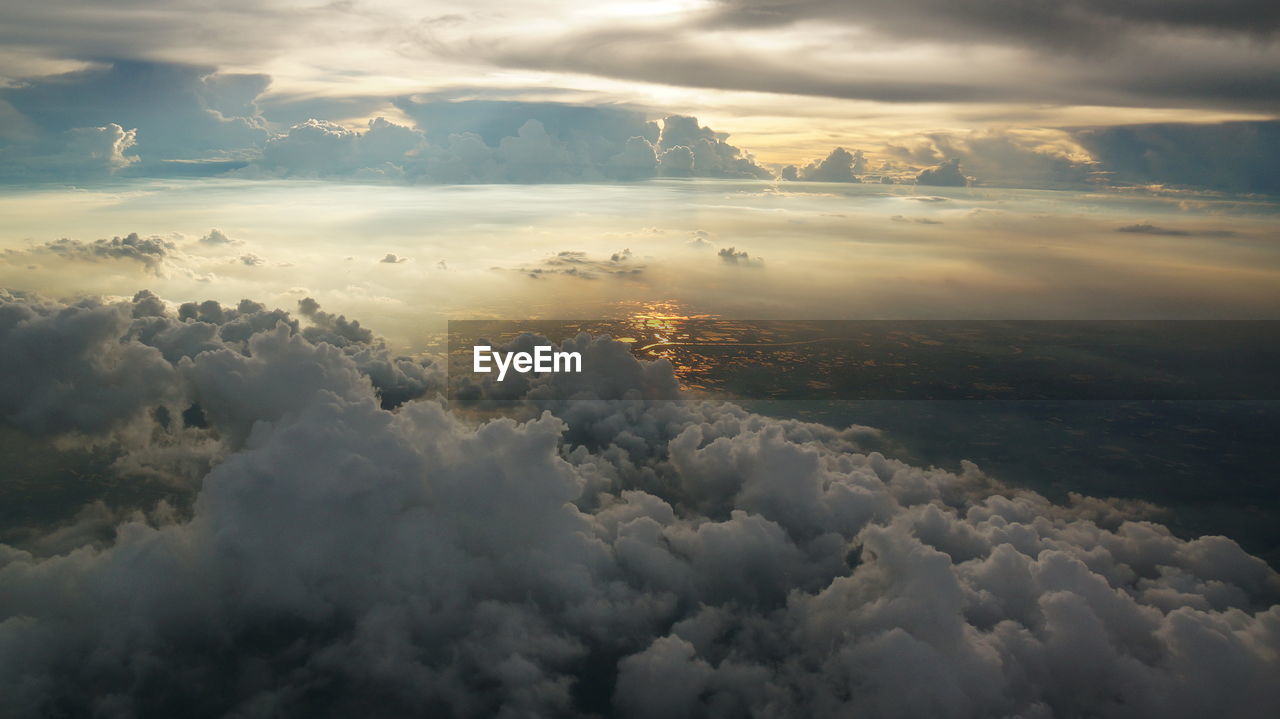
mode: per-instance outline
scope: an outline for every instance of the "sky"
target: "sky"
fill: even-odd
[[[591,371],[458,388],[442,356],[448,320],[599,320],[637,337],[673,332],[692,318],[723,320],[1275,320],[1280,317],[1280,6],[1273,2],[1186,0],[975,0],[546,2],[0,1],[0,693],[5,717],[579,716],[584,717],[1274,717],[1280,712],[1280,540],[1275,485],[1277,402],[1266,397],[1207,402],[725,402],[680,388],[681,368],[605,334],[563,339]],[[1277,342],[1260,322],[1238,359],[1265,375]],[[524,349],[546,339],[522,334],[499,349]],[[1099,350],[1065,339],[1062,357]]]
[[[9,3],[0,35],[4,91],[0,93],[0,125],[10,172],[36,157],[59,158],[62,174],[117,172],[137,162],[149,173],[227,170],[226,164],[193,169],[191,159],[254,159],[273,136],[314,118],[363,133],[374,118],[432,133],[422,113],[442,101],[554,103],[633,110],[644,120],[693,115],[773,169],[820,160],[837,146],[864,150],[875,173],[908,179],[926,167],[959,157],[976,182],[1039,187],[1099,183],[1196,185],[1235,191],[1275,191],[1276,129],[1280,16],[1268,2],[1175,2],[952,3],[915,0],[904,2],[457,3],[437,2],[225,3],[191,21],[194,3]],[[617,115],[593,128],[620,145],[638,132]],[[476,106],[469,131],[487,115],[536,117],[537,112]],[[396,161],[416,147],[404,136],[373,160]],[[286,164],[285,172],[319,172]],[[362,167],[323,168],[350,173]]]

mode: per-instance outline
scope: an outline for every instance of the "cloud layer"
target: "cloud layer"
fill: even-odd
[[[201,481],[190,517],[139,516],[118,526],[113,543],[48,557],[0,546],[0,688],[14,716],[97,713],[104,716],[373,714],[700,716],[975,716],[1271,716],[1280,706],[1274,677],[1280,643],[1280,576],[1224,537],[1181,540],[1122,504],[1076,497],[1067,507],[1001,484],[970,464],[960,473],[914,467],[869,451],[877,432],[766,418],[728,404],[607,399],[508,405],[517,418],[462,417],[431,398],[387,403],[388,376],[423,393],[431,383],[421,364],[390,358],[359,324],[303,302],[303,321],[254,303],[183,305],[176,315],[145,291],[129,302],[65,304],[5,294],[0,355],[32,391],[2,394],[5,420],[45,432],[100,432],[156,418],[155,406],[198,404],[201,420],[154,431],[197,432],[223,445],[224,457]],[[89,387],[123,371],[152,373],[147,382],[111,381],[122,397],[57,395],[53,388]],[[59,348],[48,362],[28,362],[32,347]],[[652,382],[666,370],[627,359]]]
[[[379,117],[353,124],[343,103],[274,100],[271,116],[258,105],[271,79],[265,75],[221,72],[210,66],[118,61],[0,88],[0,180],[10,183],[62,181],[84,183],[130,177],[179,177],[225,175],[253,178],[313,178],[402,183],[524,183],[627,182],[659,177],[771,179],[776,173],[730,142],[726,133],[701,125],[694,117],[620,105],[574,105],[557,102],[456,100],[446,95],[367,97],[365,104],[398,114],[398,122]],[[924,171],[926,183],[960,185],[959,174],[935,175],[933,169],[958,160],[974,185],[1074,189],[1103,185],[1167,185],[1246,193],[1280,193],[1280,122],[1266,121],[1200,124],[1171,123],[1106,127],[1007,127],[976,131],[889,134],[860,148],[836,147],[824,158],[776,169],[781,179],[832,182],[915,182]],[[302,120],[288,119],[303,111],[331,114]]]

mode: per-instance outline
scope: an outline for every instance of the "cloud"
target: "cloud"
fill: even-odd
[[[404,165],[425,148],[425,139],[421,132],[387,121],[383,117],[369,121],[366,132],[356,132],[331,122],[312,119],[292,127],[284,134],[267,141],[257,166],[271,173],[287,176],[340,177],[356,176],[362,179],[378,179],[401,180],[404,175]]]
[[[717,254],[721,261],[727,264],[743,266],[763,266],[763,259],[758,257],[753,258],[744,250],[737,250],[734,246],[718,249]]]
[[[827,157],[820,161],[815,161],[802,168],[791,166],[784,168],[782,175],[783,179],[808,181],[856,183],[862,181],[856,176],[867,172],[867,161],[863,152],[859,150],[851,153],[840,146],[831,151]]]
[[[19,85],[0,89],[0,99],[8,103],[41,136],[92,129],[123,128],[110,134],[127,133],[127,145],[144,165],[162,160],[222,157],[259,146],[269,137],[265,121],[259,114],[253,100],[266,89],[269,79],[264,75],[219,74],[214,67],[124,60],[118,60],[69,73],[32,80]],[[150,171],[160,172],[158,165],[149,165]]]
[[[972,182],[979,185],[1055,189],[1085,189],[1105,181],[1105,165],[1086,149],[1071,131],[1056,129],[1009,128],[961,133],[935,133],[899,138],[887,143],[884,151],[896,161],[913,166],[938,165],[957,159],[973,177]],[[905,168],[897,170],[900,177]]]
[[[967,462],[958,473],[912,466],[862,448],[876,433],[765,417],[726,403],[619,400],[514,403],[510,410],[529,419],[461,417],[426,397],[386,410],[355,352],[303,336],[282,320],[237,342],[219,337],[238,322],[256,323],[273,313],[256,304],[192,306],[185,321],[158,314],[152,295],[119,305],[68,306],[10,295],[2,310],[47,332],[102,315],[110,320],[85,348],[111,344],[150,355],[148,366],[175,368],[142,335],[208,331],[199,316],[222,320],[207,341],[225,345],[177,360],[225,453],[200,484],[189,516],[135,515],[117,526],[112,542],[49,557],[0,546],[0,690],[15,717],[62,713],[374,714],[701,716],[977,715],[1271,716],[1280,705],[1276,684],[1280,576],[1225,537],[1179,538],[1132,506],[1080,498],[1065,506],[998,482]],[[630,370],[620,382],[674,381],[669,365],[636,362],[618,342],[584,337],[573,340]],[[53,386],[95,373],[96,350],[19,364]],[[304,314],[331,323],[312,302]]]
[[[969,181],[960,170],[960,161],[953,158],[933,168],[926,169],[920,172],[916,179],[916,183],[920,185],[949,186],[955,186],[962,187],[967,185]]]
[[[42,180],[59,179],[90,180],[108,177],[138,162],[138,155],[131,154],[137,143],[137,130],[126,130],[116,123],[110,123],[104,126],[73,128],[57,134],[49,135],[27,145],[0,147],[0,159],[5,160],[4,174],[14,180]]]
[[[238,244],[239,240],[234,240],[218,229],[214,228],[207,234],[201,237],[199,241],[204,244],[211,245],[225,245]]]
[[[310,101],[277,94],[271,100],[277,117],[292,119],[304,110],[317,112],[313,119],[276,125],[258,107],[271,80],[267,75],[220,72],[213,66],[116,59],[67,73],[33,77],[0,89],[0,109],[7,119],[0,140],[0,179],[9,182],[97,182],[119,177],[294,177],[406,183],[510,183],[636,181],[656,177],[772,178],[747,151],[730,143],[725,132],[702,126],[693,117],[660,113],[626,105],[574,105],[569,103],[462,99],[446,93]],[[1110,127],[1021,127],[889,137],[866,147],[866,155],[837,148],[826,158],[784,170],[784,177],[820,181],[907,181],[924,168],[957,158],[977,183],[988,186],[1079,189],[1101,184],[1201,187],[1230,192],[1277,194],[1277,122],[1175,123]],[[726,87],[758,85],[777,77],[777,92],[872,96],[898,101],[1011,101],[1024,88],[973,88],[980,76],[999,85],[1002,73],[976,67],[971,77],[894,77],[858,78],[847,75],[847,61],[828,79],[815,62],[799,67],[755,68],[764,57],[699,57],[670,72],[662,68],[677,56],[649,57],[663,46],[640,31],[618,30],[588,41],[637,48],[639,71],[666,73],[663,81],[697,66],[697,83],[715,83],[716,67],[724,66]],[[1199,83],[1214,92],[1230,91],[1249,103],[1277,93],[1242,91],[1249,82],[1222,83],[1222,77],[1276,84],[1261,67],[1216,68],[1217,50],[1167,79],[1134,78],[1134,87],[1108,87],[1104,97],[1080,97],[1078,102],[1184,106],[1173,100],[1145,99],[1142,93],[1162,86],[1175,95],[1180,84]],[[1070,94],[1072,82],[1097,89],[1098,69],[1085,67],[1082,79],[1048,79],[1035,85]],[[411,124],[376,118],[358,130],[334,121],[375,113],[390,104]],[[542,47],[525,59],[535,67],[573,44],[565,41],[553,53]],[[1195,54],[1184,51],[1177,59],[1158,58],[1147,63],[1163,72]],[[867,174],[867,156],[889,159],[879,174]],[[1045,74],[1062,73],[1074,63],[1055,58]],[[1026,66],[998,53],[999,67]],[[522,42],[507,42],[502,52],[521,52]],[[1128,69],[1142,63],[1115,61]]]
[[[593,280],[608,277],[623,279],[635,278],[644,272],[645,265],[636,263],[629,248],[611,254],[609,258],[604,260],[593,259],[584,252],[571,250],[561,251],[543,260],[534,267],[522,266],[516,270],[533,278],[538,279],[550,276],[565,276],[588,280]]]
[[[1207,230],[1195,231],[1157,226],[1149,223],[1139,223],[1118,227],[1116,232],[1168,236],[1195,236],[1228,237],[1237,235],[1234,231],[1222,230]]]
[[[808,20],[848,20],[909,39],[931,37],[941,40],[991,40],[1040,45],[1047,43],[1060,48],[1082,51],[1122,38],[1128,32],[1168,28],[1259,37],[1274,36],[1280,29],[1280,12],[1257,0],[1237,0],[1213,6],[1195,4],[1171,5],[1146,3],[1140,0],[1106,3],[1093,0],[1071,0],[1055,4],[1011,7],[996,0],[983,0],[958,6],[937,0],[909,0],[905,2],[872,2],[852,6],[814,0],[804,0],[784,6],[764,4],[748,0],[720,0],[711,22],[759,27],[782,25]]]
[[[1200,125],[1171,123],[1082,129],[1075,133],[1076,140],[1094,156],[1116,184],[1153,184],[1208,188],[1227,192],[1280,194],[1280,121],[1238,122]]]
[[[175,253],[176,246],[173,242],[157,237],[142,237],[136,232],[122,237],[118,236],[108,239],[100,239],[88,242],[66,238],[50,241],[22,251],[7,250],[5,254],[26,256],[52,254],[67,259],[83,261],[122,260],[137,262],[156,273],[162,264]]]
[[[449,103],[419,104],[405,99],[399,105],[422,124],[438,120],[444,128],[459,130],[445,135],[439,127],[430,132],[398,125],[381,118],[371,121],[366,132],[357,132],[327,121],[310,120],[267,142],[260,161],[241,174],[252,175],[259,169],[271,175],[327,177],[422,183],[559,183],[608,180],[623,181],[641,180],[658,176],[752,178],[773,177],[747,154],[726,142],[726,135],[698,125],[694,117],[668,116],[660,129],[637,113],[612,109],[526,103]],[[438,110],[434,104],[451,105],[448,111]]]
[[[408,258],[399,256],[393,253],[388,253],[378,261],[381,263],[396,264],[407,262]]]
[[[0,294],[0,411],[5,421],[36,433],[79,432],[91,435],[140,418],[146,410],[176,397],[175,371],[156,348],[122,340],[133,320],[125,306],[86,301],[67,306],[46,302],[26,295],[4,292]]]

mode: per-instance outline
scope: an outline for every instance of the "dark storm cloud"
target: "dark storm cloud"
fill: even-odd
[[[317,715],[584,716],[1049,716],[1270,717],[1280,708],[1275,677],[1280,646],[1280,576],[1223,536],[1184,540],[1148,520],[1149,508],[1075,496],[1065,506],[1001,484],[967,462],[958,473],[915,467],[864,449],[878,433],[769,418],[721,402],[617,401],[626,386],[673,385],[670,365],[636,361],[620,343],[582,336],[572,344],[608,361],[607,386],[587,374],[558,379],[603,399],[521,404],[528,419],[463,420],[432,399],[383,410],[358,352],[305,338],[283,320],[230,344],[217,337],[234,322],[272,314],[259,304],[194,306],[180,322],[142,295],[116,310],[100,341],[147,349],[144,338],[200,330],[214,346],[169,364],[189,385],[224,453],[200,485],[190,518],[136,515],[116,527],[114,541],[47,558],[0,544],[0,690],[9,715],[313,716]],[[7,296],[20,321],[62,325],[93,309]],[[33,370],[53,384],[94,372],[92,354],[72,353]],[[69,546],[114,519],[98,511],[50,536],[47,547]]]

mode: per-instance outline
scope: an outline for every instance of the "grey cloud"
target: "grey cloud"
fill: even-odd
[[[367,344],[375,340],[372,331],[361,326],[358,320],[349,320],[343,315],[335,315],[321,310],[318,303],[312,298],[308,297],[299,301],[299,312],[314,324],[303,330],[304,337],[313,342],[326,342],[341,347],[351,343]]]
[[[1280,194],[1280,121],[1206,124],[1158,124],[1082,129],[1073,132],[1074,138],[1094,156],[1116,184],[1158,184],[1209,188],[1222,191]]]
[[[633,278],[642,274],[646,266],[635,261],[629,248],[614,253],[607,259],[595,259],[580,251],[569,250],[561,251],[541,261],[538,265],[532,267],[522,266],[516,270],[536,279],[551,276],[563,276],[591,280],[611,277],[620,279]]]
[[[1280,575],[1224,537],[1178,539],[1139,506],[1077,497],[1065,506],[1001,484],[967,462],[958,473],[911,466],[862,448],[876,433],[765,417],[726,403],[608,400],[514,404],[529,420],[461,418],[434,400],[412,401],[388,412],[353,355],[327,343],[313,344],[283,323],[251,336],[243,347],[209,350],[180,362],[201,390],[212,426],[243,437],[203,479],[189,519],[134,516],[118,525],[110,543],[48,558],[0,545],[0,689],[15,717],[68,713],[263,715],[368,714],[702,716],[919,716],[1271,716],[1280,706],[1276,684]],[[619,342],[583,337],[572,340],[627,372],[610,392],[637,382],[674,383],[669,365],[636,362]],[[87,358],[58,365],[51,375],[75,375]],[[244,303],[221,314],[262,314],[262,306]]]
[[[751,257],[747,251],[743,250],[737,250],[735,246],[718,249],[717,254],[721,261],[727,264],[742,266],[761,266],[763,263],[763,259],[759,257]]]
[[[747,52],[729,45],[707,42],[707,25],[581,29],[538,39],[508,37],[489,43],[467,43],[466,49],[502,66],[582,73],[681,86],[893,102],[994,103],[1033,102],[1076,105],[1194,107],[1274,112],[1280,81],[1273,43],[1266,39],[1223,36],[1223,31],[1208,29],[1190,40],[1161,26],[1118,26],[1111,43],[1089,23],[1073,35],[1071,26],[1051,17],[1039,24],[1018,19],[1019,10],[986,6],[986,18],[964,10],[970,6],[940,3],[937,11],[922,12],[917,3],[876,5],[902,21],[900,38],[878,36],[882,43],[962,48],[974,45],[1005,44],[1002,60],[975,58],[967,73],[936,62],[914,67],[871,59],[859,64],[842,59],[840,52],[849,44],[878,40],[863,33],[869,26],[849,18],[827,18],[822,21],[847,36],[807,52],[803,63],[786,54]],[[805,6],[776,6],[779,26],[805,19]],[[951,14],[967,15],[973,26],[951,20]],[[1029,12],[1056,14],[1049,4]],[[1010,53],[1018,55],[1016,72],[1010,72]],[[1004,32],[1002,23],[1009,22],[1018,32]],[[870,11],[871,20],[885,15]]]
[[[896,140],[885,147],[885,152],[898,161],[915,166],[939,165],[955,160],[960,162],[976,185],[1057,189],[1082,189],[1106,182],[1106,164],[1083,147],[1072,131],[1049,129],[1005,129],[958,133],[933,133]],[[947,172],[943,177],[950,183],[958,182],[955,172]],[[944,184],[936,181],[926,184]]]
[[[1235,231],[1206,229],[1198,230],[1193,230],[1173,228],[1158,226],[1148,223],[1139,223],[1135,224],[1122,226],[1116,229],[1117,232],[1136,234],[1142,234],[1166,236],[1193,236],[1216,237],[1232,237],[1237,235]]]
[[[235,175],[247,177],[317,177],[375,182],[450,183],[629,181],[657,177],[768,178],[772,175],[720,133],[679,115],[654,123],[646,110],[624,106],[581,106],[552,102],[458,100],[448,95],[387,98],[414,121],[413,128],[377,118],[361,131],[316,118],[274,131],[256,104],[270,78],[217,72],[211,67],[122,61],[0,89],[0,101],[11,107],[11,126],[0,141],[5,181],[100,181],[111,177]],[[979,183],[990,186],[1080,188],[1095,184],[1166,184],[1238,192],[1278,193],[1276,122],[1171,124],[1104,128],[1010,129],[963,133],[935,133],[896,140],[879,151],[895,159],[894,169],[872,177],[854,152],[851,161],[838,151],[807,166],[784,171],[784,178],[910,180],[905,164],[918,169],[957,157]],[[1274,83],[1262,68],[1226,68],[1217,58],[1159,57],[1150,64],[1177,77],[1169,81],[1147,75],[1106,77],[1115,86],[1100,85],[1094,71],[1056,60],[1036,89],[1054,96],[1029,98],[1021,87],[1001,87],[999,73],[978,72],[992,87],[977,87],[975,79],[859,78],[846,72],[827,76],[819,63],[760,68],[778,59],[707,56],[682,61],[676,51],[650,58],[659,46],[636,30],[615,30],[590,42],[618,43],[638,55],[620,72],[659,72],[668,81],[693,71],[691,84],[898,101],[1004,101],[1032,99],[1059,102],[1196,105],[1200,100],[1177,98],[1190,85],[1255,101],[1280,95],[1253,85]],[[558,53],[574,47],[570,38],[548,53],[544,47],[512,62],[554,63]],[[1117,59],[1114,65],[1138,73],[1142,62]],[[504,44],[502,52],[523,53],[521,42]],[[1142,93],[1168,93],[1169,104]],[[663,70],[663,63],[678,63],[681,69]]]
[[[920,185],[949,186],[963,187],[969,184],[969,179],[960,171],[960,163],[958,159],[953,158],[933,168],[926,169],[920,172],[916,179],[916,183]]]
[[[90,436],[107,434],[143,420],[156,409],[175,416],[194,403],[214,418],[214,427],[233,437],[245,437],[253,421],[287,411],[263,409],[269,403],[288,403],[288,390],[277,400],[268,400],[272,381],[279,383],[280,375],[265,376],[251,393],[260,399],[247,423],[218,419],[235,415],[218,407],[237,406],[238,400],[222,393],[242,391],[224,381],[207,380],[218,368],[237,367],[238,382],[250,382],[258,366],[277,368],[292,363],[298,372],[306,362],[312,362],[317,376],[340,375],[353,363],[356,382],[369,382],[386,406],[395,406],[427,392],[443,389],[440,373],[430,361],[395,356],[360,323],[324,311],[310,298],[301,304],[307,327],[285,313],[247,300],[228,308],[214,301],[181,304],[174,316],[156,294],[143,290],[129,302],[110,304],[89,300],[67,305],[18,293],[0,293],[0,348],[0,372],[6,380],[0,387],[0,411],[7,422],[37,434],[77,433]],[[272,352],[290,360],[269,362],[261,358]]]
[[[983,39],[1081,49],[1121,38],[1125,32],[1171,29],[1261,37],[1274,35],[1280,28],[1280,11],[1264,0],[1245,0],[1156,3],[1140,0],[1109,2],[1102,0],[1071,0],[1048,4],[1025,4],[988,0],[959,4],[936,0],[911,0],[902,3],[883,0],[853,4],[821,0],[781,3],[770,0],[719,0],[717,10],[705,21],[711,24],[731,24],[757,27],[785,25],[807,20],[841,20],[872,27],[908,38],[930,37],[944,41]]]
[[[0,292],[0,411],[6,421],[37,433],[81,432],[95,435],[127,422],[138,420],[146,410],[176,398],[175,372],[157,349],[135,342],[121,341],[133,319],[127,307],[86,301],[68,306],[45,302],[19,294]]]
[[[123,237],[117,236],[110,239],[100,239],[88,242],[66,238],[50,241],[22,251],[6,250],[7,255],[29,255],[52,254],[68,259],[86,261],[113,260],[126,260],[138,262],[153,271],[157,271],[164,261],[174,253],[176,248],[174,243],[158,237],[141,237],[136,231]]]
[[[0,147],[0,159],[5,163],[4,176],[10,180],[94,180],[106,178],[138,162],[138,155],[132,154],[137,143],[137,132],[133,129],[127,130],[114,122],[98,127],[79,127],[47,135],[25,144],[15,144],[8,147]]]

